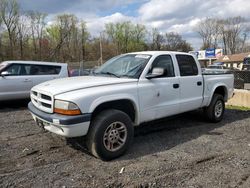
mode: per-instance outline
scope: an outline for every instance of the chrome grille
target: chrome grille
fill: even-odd
[[[39,109],[45,112],[52,113],[53,113],[53,98],[49,95],[39,91],[36,91],[32,90],[31,93],[31,100],[34,105]]]

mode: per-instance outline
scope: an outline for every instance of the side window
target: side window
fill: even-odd
[[[52,75],[59,74],[61,69],[61,67],[59,66],[42,65],[41,65],[32,65],[30,72],[31,75]]]
[[[30,73],[30,65],[20,64],[13,64],[11,65],[4,70],[5,72],[6,70],[9,74],[9,76],[20,76],[29,75]]]
[[[197,65],[193,57],[189,55],[176,55],[177,60],[179,67],[181,77],[182,76],[189,76],[198,75],[198,70]]]
[[[163,68],[164,70],[164,75],[161,77],[174,77],[175,75],[174,70],[173,63],[172,59],[170,55],[161,55],[157,57],[156,58],[152,64],[151,68],[149,72],[150,73],[152,73],[153,68]]]

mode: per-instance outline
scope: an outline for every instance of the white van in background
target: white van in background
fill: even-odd
[[[0,101],[18,99],[22,99],[29,98],[30,94],[30,89],[34,86],[40,83],[50,80],[59,78],[68,77],[68,65],[65,63],[37,62],[39,61],[6,61],[1,63],[0,64]]]

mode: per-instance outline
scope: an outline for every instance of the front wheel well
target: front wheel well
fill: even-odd
[[[111,101],[103,103],[96,107],[92,114],[91,122],[100,112],[101,112],[108,109],[114,109],[119,110],[125,113],[130,117],[131,121],[135,123],[136,121],[136,113],[135,108],[133,102],[127,99],[123,99],[119,100]]]

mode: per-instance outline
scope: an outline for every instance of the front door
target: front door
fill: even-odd
[[[0,99],[3,100],[17,99],[29,97],[29,93],[32,86],[32,78],[29,74],[30,69],[30,65],[18,64],[12,64],[2,71],[7,72],[8,72],[8,75],[0,77]]]
[[[152,64],[151,69],[150,67],[149,74],[152,72],[153,68],[164,68],[164,75],[158,78],[148,79],[144,78],[139,81],[139,86],[138,88],[141,113],[141,118],[142,122],[144,122],[165,117],[179,113],[179,97],[180,93],[179,84],[179,78],[175,76],[175,73],[172,58],[170,55],[161,55],[156,57]]]

